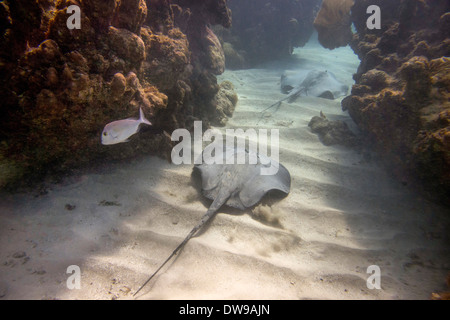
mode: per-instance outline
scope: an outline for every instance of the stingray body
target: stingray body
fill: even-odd
[[[285,94],[289,94],[292,90],[300,85],[306,77],[311,70],[299,70],[294,73],[289,71],[285,71],[281,76],[280,83],[281,91]]]
[[[294,102],[299,96],[314,96],[333,100],[341,96],[347,95],[349,87],[338,81],[333,73],[329,71],[310,70],[302,70],[298,72],[290,75],[286,72],[283,73],[281,77],[281,91],[288,94],[286,97],[278,101],[261,111],[261,116],[258,122],[262,119],[264,112],[276,106],[278,111],[278,109],[282,102],[287,100],[290,103]]]
[[[223,164],[205,164],[195,165],[194,169],[199,171],[201,175],[203,195],[213,201],[205,214],[200,221],[165,261],[136,292],[135,295],[143,288],[174,255],[206,224],[224,204],[233,207],[243,210],[253,206],[259,202],[267,192],[274,190],[278,190],[287,195],[290,191],[291,178],[287,169],[282,165],[270,158],[259,154],[253,153],[245,149],[233,148],[227,148],[223,154],[224,158]],[[230,161],[232,156],[235,160],[240,155],[245,155],[246,160],[254,156],[257,161],[254,165],[248,161],[244,164],[226,164],[229,163],[236,163],[236,161]],[[261,167],[275,166],[278,169],[274,175],[261,175]]]
[[[243,210],[254,205],[261,200],[266,193],[271,190],[278,190],[287,194],[290,190],[290,175],[288,171],[285,167],[269,157],[249,151],[245,149],[235,148],[227,148],[224,153],[224,164],[204,164],[196,165],[195,169],[200,171],[202,179],[202,192],[204,196],[214,201],[211,207],[215,209],[220,208],[223,204]],[[277,170],[269,170],[275,175],[261,175],[261,168],[263,167],[267,169],[271,166],[277,168]],[[244,155],[245,164],[234,164],[240,155]],[[256,159],[255,164],[250,164],[252,156]]]
[[[281,91],[289,94],[287,98],[290,102],[294,101],[297,97],[304,95],[305,96],[312,96],[330,99],[335,99],[339,97],[347,95],[349,88],[337,80],[334,74],[330,71],[311,70],[311,71],[303,70],[295,74],[289,75],[285,72],[281,77]]]

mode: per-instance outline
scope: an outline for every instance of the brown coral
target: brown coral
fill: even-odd
[[[350,147],[354,147],[358,145],[359,141],[353,132],[349,129],[347,124],[340,120],[335,120],[331,121],[323,117],[315,116],[308,122],[308,127],[310,127],[312,132],[318,134],[320,140],[323,144],[328,146],[338,144]]]
[[[189,43],[186,36],[177,28],[173,28],[166,34],[161,34],[153,33],[150,28],[144,26],[141,32],[141,36],[144,42],[147,54],[147,57],[144,63],[144,79],[147,81],[156,85],[162,90],[171,90],[179,78],[187,78],[190,74],[189,66],[191,53],[189,49]]]
[[[314,21],[314,26],[318,32],[318,40],[323,47],[330,49],[348,45],[352,37],[351,26],[350,11],[354,3],[354,0],[324,0],[317,16]]]
[[[118,28],[126,29],[138,35],[140,34],[140,30],[147,16],[147,5],[145,0],[128,0],[120,2],[120,3],[112,22],[113,25]]]
[[[22,7],[17,1],[6,0],[0,3],[0,28],[4,35],[0,52],[0,67],[4,75],[0,89],[3,105],[0,111],[0,166],[10,168],[14,174],[2,175],[3,179],[17,180],[22,174],[31,179],[42,176],[49,172],[62,172],[105,159],[123,159],[142,153],[165,155],[170,144],[162,133],[180,127],[188,127],[193,119],[220,102],[213,99],[219,88],[216,77],[223,69],[219,43],[207,25],[218,23],[229,26],[232,18],[224,0],[192,1],[144,0],[119,1],[115,0],[100,1],[56,0],[25,2]],[[105,124],[115,120],[138,116],[140,107],[155,125],[139,133],[142,139],[132,139],[129,143],[107,147],[100,145],[100,134]],[[68,29],[66,25],[68,5],[78,5],[81,9],[81,29]],[[177,8],[180,17],[189,18],[188,23],[177,26],[172,8]],[[205,45],[210,61],[203,59]]]
[[[110,26],[106,35],[108,44],[110,49],[114,51],[120,59],[122,59],[124,63],[123,68],[132,68],[139,69],[141,64],[145,58],[145,46],[143,40],[138,36],[130,31],[126,29],[118,29],[114,27]]]
[[[204,60],[204,65],[214,74],[219,75],[223,73],[225,69],[225,57],[223,49],[221,44],[219,40],[212,30],[208,27],[205,28],[204,43],[205,53]]]
[[[450,68],[449,59],[445,56],[449,51],[448,31],[441,27],[447,23],[446,13],[450,8],[448,1],[412,0],[395,4],[391,1],[379,0],[375,2],[367,0],[355,0],[351,17],[357,31],[350,44],[362,62],[354,76],[356,83],[352,89],[351,95],[342,101],[342,106],[351,116],[366,135],[371,138],[387,166],[395,176],[405,183],[413,183],[434,199],[447,203],[450,190],[450,147],[448,142],[450,130],[448,114],[450,110],[449,99],[450,84],[449,75]],[[383,14],[382,30],[367,30],[365,11],[370,4],[378,4]]]
[[[214,104],[213,102],[214,109],[208,116],[209,119],[211,119],[211,123],[215,125],[222,126],[226,125],[228,118],[232,116],[238,100],[237,94],[235,93],[233,84],[229,81],[225,81],[220,84],[219,90],[214,98]]]

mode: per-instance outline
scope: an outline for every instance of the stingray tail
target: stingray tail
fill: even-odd
[[[291,103],[295,101],[301,94],[305,92],[306,88],[304,87],[300,87],[299,89],[289,94],[287,98],[288,102]]]
[[[291,92],[288,96],[284,98],[279,100],[273,104],[261,111],[261,115],[257,123],[257,126],[264,116],[264,112],[276,106],[276,110],[273,112],[276,112],[280,106],[282,102],[288,100],[288,103],[291,103],[297,99],[301,94],[305,92],[306,88],[305,87],[301,87],[301,88]]]
[[[261,121],[264,116],[264,113],[268,110],[276,106],[276,111],[277,111],[283,101],[287,100],[289,97],[289,96],[287,97],[282,99],[278,101],[266,108],[260,112],[261,115],[257,123],[258,125],[260,121]]]
[[[204,216],[203,216],[201,220],[190,232],[171,254],[161,265],[147,280],[133,295],[134,296],[144,288],[152,279],[164,266],[167,262],[171,260],[172,257],[176,255],[193,236],[212,218],[220,207],[226,202],[229,196],[225,196],[221,191],[211,205]]]

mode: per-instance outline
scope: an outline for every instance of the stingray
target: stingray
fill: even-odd
[[[204,163],[194,166],[194,170],[199,171],[201,175],[203,196],[214,200],[200,221],[162,264],[134,294],[135,295],[151,280],[172,257],[186,245],[186,244],[215,214],[223,205],[225,205],[239,209],[244,210],[255,205],[270,191],[277,190],[287,195],[290,191],[291,178],[287,169],[282,165],[276,161],[266,156],[238,148],[227,148],[223,154],[223,164],[208,164]],[[240,156],[245,156],[246,160],[245,164],[226,164],[229,163],[236,163],[236,161],[230,161]],[[276,173],[272,175],[263,175],[261,168]],[[254,165],[249,159],[252,157],[258,161],[253,161]]]
[[[281,91],[289,94],[287,98],[290,102],[294,101],[297,97],[302,95],[309,96],[314,96],[333,100],[339,97],[347,95],[349,88],[337,80],[335,75],[330,71],[325,70],[325,71],[314,70],[307,72],[305,69],[295,74],[289,75],[285,72],[281,77]]]
[[[260,112],[262,113],[276,106],[278,109],[282,102],[287,100],[290,103],[294,102],[299,96],[314,96],[333,100],[341,96],[347,95],[349,87],[338,81],[333,73],[329,71],[310,70],[312,71],[303,70],[293,75],[288,75],[285,71],[281,77],[281,91],[288,94],[286,97],[276,102],[262,111]],[[260,121],[262,116],[261,114]]]

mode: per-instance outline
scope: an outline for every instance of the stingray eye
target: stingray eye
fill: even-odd
[[[107,132],[103,132],[103,136],[107,136]]]

